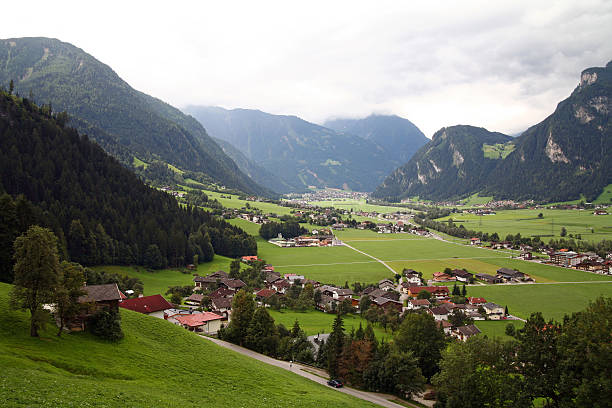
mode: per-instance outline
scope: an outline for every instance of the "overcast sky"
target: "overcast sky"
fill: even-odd
[[[557,103],[569,95],[578,82],[580,71],[588,67],[605,65],[612,57],[612,0],[536,1],[454,1],[417,3],[413,1],[247,1],[175,1],[94,1],[74,1],[11,1],[4,4],[0,38],[31,36],[53,37],[74,44],[110,66],[133,87],[179,107],[190,104],[250,108],[278,114],[293,114],[317,123],[333,117],[362,117],[372,113],[396,114],[412,121],[429,137],[441,127],[465,123],[512,134],[537,123],[553,112]]]

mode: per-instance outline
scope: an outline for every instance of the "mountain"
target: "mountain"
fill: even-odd
[[[396,162],[398,166],[406,162],[417,152],[419,148],[426,144],[429,140],[420,130],[418,127],[408,120],[395,115],[374,115],[374,114],[362,119],[344,119],[340,118],[331,120],[325,122],[324,126],[340,132],[350,133],[371,141],[382,147],[388,155],[388,159]]]
[[[503,146],[510,150],[512,138],[504,134],[491,132],[485,129],[471,126],[458,125],[442,129],[435,133],[431,141],[420,149],[406,164],[395,171],[378,187],[374,194],[375,197],[382,197],[394,201],[413,196],[437,200],[468,195],[481,187],[488,174],[497,165],[498,160],[494,158],[487,158],[482,146]]]
[[[378,143],[346,132],[341,132],[308,122],[295,116],[274,115],[256,110],[238,109],[228,110],[218,107],[189,106],[184,110],[199,120],[212,136],[228,142],[239,150],[250,160],[274,175],[286,186],[281,192],[305,191],[310,186],[344,188],[361,191],[372,191],[398,164],[389,160],[389,152]],[[272,188],[271,184],[262,179],[257,179],[267,187]],[[248,172],[243,166],[243,171]]]
[[[176,267],[195,262],[194,258],[197,254],[200,261],[212,260],[214,253],[232,257],[256,253],[257,247],[254,239],[242,230],[202,210],[180,206],[172,196],[147,186],[133,173],[103,151],[101,147],[65,124],[66,119],[64,114],[52,115],[47,105],[40,108],[28,100],[0,91],[0,281],[12,282],[12,241],[34,223],[51,228],[58,237],[61,251],[65,257],[85,265],[108,264],[135,264],[158,268],[168,266]]]
[[[55,39],[43,38],[16,38],[0,40],[0,85],[8,89],[10,81],[14,81],[15,91],[23,95],[31,95],[40,103],[50,103],[55,111],[65,111],[75,118],[74,124],[83,132],[88,132],[97,142],[100,134],[104,133],[107,137],[99,141],[110,154],[122,149],[113,146],[118,144],[124,147],[123,155],[118,156],[127,166],[133,163],[125,155],[126,151],[144,161],[160,160],[185,170],[202,173],[218,183],[250,193],[266,193],[263,189],[250,180],[208,135],[199,122],[160,100],[133,89],[109,67],[75,46]]]
[[[491,134],[483,129],[468,127],[454,127],[443,129],[407,163],[392,173],[375,191],[374,196],[390,200],[396,200],[418,195],[422,198],[440,200],[463,197],[477,192],[500,199],[548,201],[563,201],[577,199],[583,194],[590,200],[595,198],[612,180],[612,132],[609,115],[612,110],[612,61],[604,67],[588,69],[582,72],[580,83],[568,98],[559,103],[553,114],[510,141],[506,135]]]
[[[218,145],[223,149],[224,153],[230,157],[238,166],[241,170],[244,173],[252,179],[259,185],[264,186],[273,191],[291,191],[292,187],[280,178],[248,158],[245,154],[229,142],[219,139],[213,138]]]
[[[609,119],[612,108],[612,60],[606,67],[586,69],[582,72],[579,85],[567,99],[559,103],[554,113],[538,124],[525,131],[516,141],[516,150],[499,164],[491,174],[484,189],[485,194],[493,194],[501,198],[530,199],[553,201],[562,201],[578,199],[582,193],[589,200],[596,198],[608,184],[612,183],[612,124]]]

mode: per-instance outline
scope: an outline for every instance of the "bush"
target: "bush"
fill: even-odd
[[[96,336],[106,340],[115,341],[121,340],[124,336],[124,335],[121,329],[121,319],[118,311],[110,309],[101,309],[89,318],[89,330]]]

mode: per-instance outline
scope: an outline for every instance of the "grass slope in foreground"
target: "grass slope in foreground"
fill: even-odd
[[[55,326],[41,332],[42,339],[30,338],[27,313],[10,311],[7,305],[10,285],[0,283],[0,405],[14,407],[181,407],[322,407],[373,407],[374,405],[320,385],[279,368],[273,367],[225,349],[165,321],[128,311],[121,310],[125,339],[115,345],[99,340],[86,333],[73,333],[58,339],[55,335]]]

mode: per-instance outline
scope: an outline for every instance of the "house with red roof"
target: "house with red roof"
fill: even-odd
[[[468,297],[467,299],[469,304],[474,305],[479,305],[487,303],[486,299],[481,297]]]
[[[222,316],[216,314],[211,312],[203,312],[201,313],[196,313],[188,315],[179,315],[174,317],[176,321],[185,328],[191,331],[202,332],[208,334],[216,334],[221,327]]]
[[[130,299],[126,299],[119,303],[119,307],[145,314],[160,318],[164,318],[164,311],[173,308],[173,305],[166,300],[162,295],[156,294],[158,295],[146,296]]]

